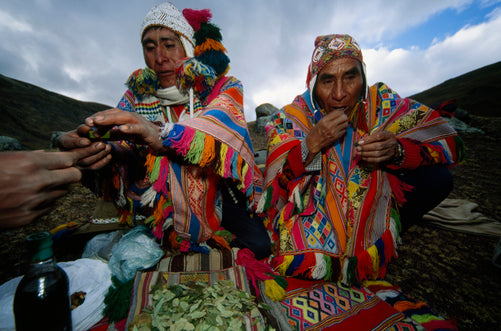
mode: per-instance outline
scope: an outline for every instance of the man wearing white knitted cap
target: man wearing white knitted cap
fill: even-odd
[[[166,88],[174,86],[176,82],[175,66],[178,61],[185,57],[193,57],[194,42],[193,37],[194,31],[181,12],[170,3],[165,3],[152,8],[143,21],[141,29],[141,42],[145,61],[149,68],[153,69],[157,75],[159,79],[161,87]]]
[[[262,176],[256,164],[243,109],[243,86],[237,78],[226,75],[229,69],[229,62],[218,27],[209,22],[212,15],[208,9],[198,10],[186,9],[181,12],[169,2],[151,8],[142,24],[140,34],[146,68],[134,71],[126,83],[127,89],[116,108],[94,114],[74,132],[65,135],[58,141],[66,150],[91,144],[91,139],[108,140],[107,145],[112,147],[110,154],[102,158],[107,149],[92,158],[81,159],[79,166],[99,171],[99,182],[87,186],[101,189],[105,199],[116,203],[121,222],[134,226],[138,221],[138,216],[145,216],[152,233],[168,247],[185,251],[205,251],[213,247],[231,247],[249,248],[258,259],[270,254],[270,241],[261,219],[254,212],[261,190]],[[111,162],[112,166],[102,168],[102,163]],[[78,141],[86,143],[78,145]]]

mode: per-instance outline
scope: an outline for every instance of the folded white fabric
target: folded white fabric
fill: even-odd
[[[74,331],[89,329],[103,318],[104,302],[104,298],[111,284],[111,273],[106,263],[96,259],[80,259],[75,261],[58,263],[59,266],[64,269],[67,274],[70,281],[70,293],[80,292],[85,292],[86,296],[83,303],[72,311],[72,322]],[[13,312],[13,300],[16,288],[22,277],[22,275],[5,283],[0,286],[0,330],[15,330],[15,326]]]
[[[476,203],[462,199],[446,199],[422,218],[436,225],[447,229],[456,231],[494,236],[501,236],[501,222],[490,218],[474,210],[479,206]]]

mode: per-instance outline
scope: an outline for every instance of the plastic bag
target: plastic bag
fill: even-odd
[[[148,233],[148,230],[143,226],[138,226],[123,236],[118,243],[113,246],[112,250],[112,254],[108,264],[112,275],[118,278],[123,283],[133,279],[137,271],[147,269],[157,264],[163,255],[163,251],[155,241]]]
[[[99,234],[90,239],[85,246],[84,250],[82,254],[82,258],[94,258],[102,260],[106,262],[110,260],[112,253],[112,249],[115,244],[119,242],[119,241],[125,233],[125,231],[121,230],[111,232],[107,233]]]

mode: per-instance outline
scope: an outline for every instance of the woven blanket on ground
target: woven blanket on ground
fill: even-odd
[[[289,283],[286,297],[280,302],[274,302],[265,297],[260,298],[271,307],[270,314],[275,323],[278,330],[430,330],[442,329],[447,330],[455,330],[455,325],[432,313],[425,303],[412,301],[397,288],[386,282],[374,282],[368,287],[345,286],[340,283],[336,283],[321,281],[310,281],[288,278]],[[425,326],[423,322],[432,323]]]
[[[155,271],[138,273],[135,279],[133,289],[131,306],[129,310],[129,314],[126,321],[127,328],[136,316],[140,314],[144,308],[151,304],[152,300],[151,292],[154,286],[162,285],[167,286],[177,284],[185,284],[194,281],[199,281],[211,285],[220,280],[231,280],[235,285],[235,287],[246,292],[250,293],[249,285],[246,277],[244,268],[239,266],[229,268],[215,271],[203,272],[167,272]],[[264,330],[264,321],[262,317],[255,320],[258,324],[247,323],[248,330]]]
[[[237,256],[238,248],[232,248],[232,250],[222,249],[214,249],[210,250],[209,254],[200,253],[176,254],[164,258],[157,264],[157,271],[172,272],[214,271],[229,268],[235,266],[235,260]]]

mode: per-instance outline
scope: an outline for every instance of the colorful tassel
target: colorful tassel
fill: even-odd
[[[282,301],[285,296],[286,292],[286,290],[281,286],[273,279],[268,279],[264,281],[265,287],[265,294],[271,299],[275,301]]]
[[[316,260],[315,254],[313,253],[307,252],[307,253],[295,255],[295,259],[296,259],[300,262],[298,267],[296,268],[294,276],[295,275],[300,276],[306,278],[311,278],[311,271]]]
[[[168,186],[167,188],[168,182],[169,166],[169,162],[168,158],[164,156],[165,157],[161,157],[161,161],[160,166],[158,177],[153,186],[156,192],[162,193],[165,196],[169,195],[168,194]]]
[[[372,262],[372,277],[370,278],[376,279],[379,273],[379,264],[380,262],[379,253],[377,248],[374,244],[367,249],[367,253],[368,253]]]
[[[213,68],[217,75],[217,77],[222,77],[226,71],[230,62],[230,60],[228,56],[222,52],[214,50],[210,50],[203,53],[196,58],[205,63]]]
[[[256,282],[258,280],[264,281],[265,285],[265,294],[273,300],[276,301],[281,301],[285,296],[287,285],[287,281],[281,277],[274,274],[270,266],[264,262],[256,260],[253,252],[246,248],[238,250],[236,262],[237,264],[245,267],[247,277],[255,289],[258,297],[260,294]]]
[[[465,147],[463,139],[462,139],[459,135],[454,137],[455,147],[456,145],[456,162],[458,162],[459,163],[464,161],[465,159]]]
[[[303,261],[302,254],[298,254],[300,255],[294,255],[292,260],[285,273],[286,276],[289,276],[296,275],[296,271]]]
[[[104,305],[103,314],[107,317],[110,322],[116,322],[121,320],[127,317],[127,312],[128,312],[131,300],[131,292],[133,287],[134,279],[131,280],[124,283],[120,282],[117,277],[113,276],[111,277],[112,284],[109,288],[105,296],[103,301]]]
[[[199,165],[202,167],[204,167],[210,163],[213,160],[215,156],[215,141],[213,137],[209,135],[205,135],[204,144],[202,154]]]
[[[442,320],[442,318],[435,316],[437,315],[429,314],[425,314],[421,315],[415,314],[410,316],[411,318],[420,324],[422,324],[435,320]]]
[[[196,45],[200,45],[207,39],[213,39],[220,42],[222,41],[222,36],[219,27],[211,23],[207,23],[203,24],[200,24],[200,28],[195,32],[194,37]]]
[[[396,176],[387,172],[386,173],[391,189],[392,193],[395,198],[395,199],[399,206],[401,206],[406,202],[405,195],[404,191],[411,191],[414,187],[404,182]]]
[[[200,161],[202,157],[204,146],[204,142],[205,134],[199,131],[195,131],[195,133],[192,140],[191,139],[190,147],[187,153],[186,152],[185,160],[193,164],[199,164]]]
[[[237,163],[238,159],[238,157],[237,153],[233,153],[232,155],[231,162],[231,168],[232,172],[231,177],[232,175],[233,179],[237,180],[239,179]]]
[[[458,330],[458,329],[455,322],[450,320],[434,320],[427,322],[423,322],[421,325],[427,330]]]
[[[325,280],[330,280],[332,277],[332,271],[333,273],[332,266],[332,262],[330,257],[326,255],[323,255],[324,262],[326,266],[326,273],[324,277]]]
[[[372,262],[369,253],[366,251],[362,251],[357,257],[356,278],[359,283],[368,278],[373,274]]]
[[[139,96],[155,95],[159,87],[159,83],[158,78],[156,74],[153,70],[149,68],[139,69],[133,72],[126,82],[126,84],[131,90],[135,94]]]
[[[234,153],[233,149],[231,148],[227,148],[226,155],[224,163],[224,178],[230,178],[232,171],[232,161]]]
[[[217,80],[217,75],[213,68],[209,65],[205,64],[197,58],[186,58],[179,62],[176,67],[176,84],[180,92],[184,94],[189,94],[190,88],[201,101],[205,101],[211,92]]]
[[[315,253],[315,263],[313,267],[313,269],[311,273],[311,278],[314,279],[321,279],[325,278],[326,274],[327,274],[326,265],[324,258],[323,259],[323,254],[319,253]]]
[[[195,47],[194,54],[196,56],[198,56],[204,52],[211,50],[213,50],[226,53],[227,52],[226,48],[222,45],[222,43],[216,40],[209,38],[207,38],[203,43]]]
[[[196,132],[196,130],[190,127],[185,127],[181,125],[175,124],[173,129],[169,134],[168,139],[164,139],[164,145],[173,149],[180,155],[185,156],[190,149],[192,141]]]
[[[290,265],[293,261],[294,260],[294,256],[292,255],[284,255],[283,258],[282,262],[278,265],[272,265],[274,269],[274,270],[278,271],[280,275],[284,276],[287,275],[287,271]]]
[[[193,27],[194,31],[198,31],[200,29],[200,25],[203,23],[208,23],[209,21],[212,17],[212,15],[209,9],[194,10],[194,9],[187,8],[182,11],[183,15],[191,26]]]
[[[160,170],[161,167],[160,167],[162,159],[162,157],[155,157],[154,163],[150,173],[149,176],[150,183],[153,183],[158,179]]]
[[[151,173],[153,168],[156,157],[157,156],[151,153],[148,153],[146,156],[145,167],[147,172],[150,173]]]

